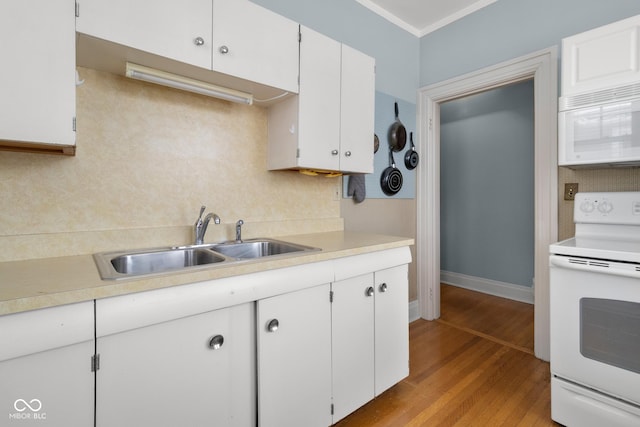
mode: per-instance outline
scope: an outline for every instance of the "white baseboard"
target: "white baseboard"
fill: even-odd
[[[534,291],[533,287],[528,287],[477,277],[451,272],[441,271],[440,276],[441,283],[447,284],[496,296],[531,304],[534,304]]]
[[[410,323],[420,318],[419,302],[418,300],[414,300],[410,302],[409,303],[409,323]]]

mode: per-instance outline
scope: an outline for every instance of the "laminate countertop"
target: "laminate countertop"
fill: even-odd
[[[247,274],[374,252],[406,246],[414,244],[414,240],[410,238],[363,233],[336,231],[301,235],[295,235],[272,238],[280,240],[315,247],[321,250],[295,254],[217,264],[174,272],[112,280],[102,280],[95,264],[92,254],[5,262],[0,262],[0,315],[15,313],[138,292]],[[142,248],[128,248],[133,250]]]

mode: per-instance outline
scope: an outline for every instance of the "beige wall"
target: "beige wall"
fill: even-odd
[[[105,250],[189,243],[193,237],[191,229],[202,203],[221,216],[224,226],[210,225],[206,241],[218,241],[233,237],[233,226],[238,219],[245,219],[245,236],[294,234],[341,229],[340,202],[333,195],[340,182],[339,178],[310,177],[294,172],[270,172],[266,170],[267,111],[262,107],[241,105],[131,80],[121,76],[80,68],[80,74],[85,83],[77,88],[77,153],[75,157],[0,152],[0,261],[97,252]]]
[[[416,239],[416,199],[366,199],[361,204],[356,204],[350,199],[343,199],[341,206],[342,215],[344,219],[344,226],[346,230],[367,232],[407,237]],[[417,262],[415,254],[415,244],[411,248],[413,261],[409,266],[409,301],[417,300],[417,282],[416,278],[417,272]]]

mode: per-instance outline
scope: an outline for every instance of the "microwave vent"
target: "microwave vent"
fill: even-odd
[[[560,97],[559,102],[559,110],[561,111],[601,104],[621,100],[640,97],[640,83],[635,83],[630,85],[622,86],[565,97]]]

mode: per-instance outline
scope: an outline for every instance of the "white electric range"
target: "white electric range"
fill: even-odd
[[[575,237],[550,245],[550,322],[552,390],[552,419],[566,426],[640,426],[640,192],[615,192],[609,193],[576,193],[574,215],[576,231]]]

